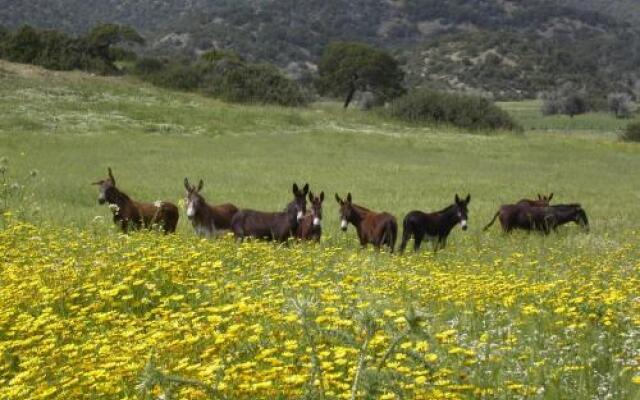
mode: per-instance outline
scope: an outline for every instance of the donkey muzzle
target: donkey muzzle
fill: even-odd
[[[462,220],[461,223],[461,227],[463,231],[466,231],[468,229],[468,225],[466,220]]]

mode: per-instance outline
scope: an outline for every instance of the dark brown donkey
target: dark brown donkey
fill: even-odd
[[[394,216],[386,212],[377,213],[366,208],[353,203],[351,193],[348,193],[346,201],[342,200],[336,193],[335,197],[340,207],[341,229],[346,232],[349,222],[355,226],[361,246],[364,247],[368,244],[373,244],[376,249],[380,249],[384,245],[388,246],[391,253],[393,253],[397,236],[397,222]]]
[[[179,212],[177,206],[169,202],[161,201],[157,201],[153,203],[146,203],[134,201],[126,194],[118,189],[111,169],[109,166],[108,171],[109,178],[92,183],[100,186],[100,190],[98,200],[100,204],[108,203],[113,213],[113,217],[114,223],[118,224],[125,233],[131,228],[138,229],[142,227],[150,228],[156,225],[161,226],[165,234],[175,232],[179,216]]]
[[[186,213],[196,232],[200,236],[211,237],[219,231],[231,229],[231,220],[238,210],[236,206],[230,203],[213,206],[209,205],[200,193],[203,187],[203,179],[200,180],[197,187],[190,185],[188,179],[184,178],[184,184],[186,191]]]
[[[547,196],[538,194],[538,200],[523,199],[514,204],[506,204],[501,206],[492,219],[483,229],[485,231],[490,228],[498,217],[499,217],[502,228],[504,232],[509,232],[517,227],[517,218],[522,211],[532,207],[548,207],[553,196],[553,192]]]
[[[264,212],[247,209],[240,210],[233,217],[231,223],[231,228],[235,236],[238,240],[242,240],[246,237],[251,237],[282,242],[284,242],[295,235],[299,224],[306,212],[306,196],[309,190],[309,186],[307,183],[301,191],[294,182],[292,191],[295,199],[289,203],[283,212]]]
[[[311,210],[303,218],[300,222],[296,233],[296,237],[303,240],[312,240],[318,242],[320,239],[322,231],[321,225],[322,215],[322,204],[324,200],[324,192],[321,192],[319,196],[315,197],[311,191],[309,194],[309,199],[311,206]]]
[[[545,207],[538,207],[522,206],[518,207],[509,220],[509,230],[518,229],[543,233],[548,234],[552,231],[556,231],[559,226],[570,222],[574,222],[582,227],[585,231],[589,231],[589,223],[586,213],[580,204],[563,204]]]
[[[432,213],[425,213],[421,211],[412,211],[407,214],[403,221],[403,235],[400,247],[400,252],[404,251],[409,240],[414,237],[414,251],[418,251],[423,240],[426,236],[427,241],[432,242],[434,251],[445,248],[446,244],[447,238],[454,227],[459,223],[464,231],[468,228],[468,205],[471,198],[470,194],[463,200],[456,194],[454,199],[454,203],[440,211]]]

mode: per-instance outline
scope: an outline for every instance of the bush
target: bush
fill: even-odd
[[[520,128],[506,111],[502,110],[490,101],[480,97],[423,90],[417,90],[409,93],[393,101],[389,109],[389,113],[392,117],[411,122],[426,122],[450,124],[462,128],[473,130],[494,130],[498,129],[519,130]]]
[[[609,111],[613,113],[618,118],[627,118],[631,116],[631,96],[625,93],[613,93],[608,95],[607,99],[607,103]]]
[[[202,84],[202,77],[198,69],[186,62],[172,62],[166,64],[156,60],[155,62],[147,58],[144,58],[134,65],[134,73],[138,74],[143,79],[157,86],[178,90],[189,91],[195,90],[200,88]]]
[[[555,91],[546,92],[542,94],[542,98],[543,102],[541,110],[543,115],[547,116],[550,115],[563,114],[568,115],[571,117],[587,112],[588,108],[588,102],[584,93],[574,89],[571,85],[566,85]]]
[[[252,64],[243,62],[237,57],[217,57],[220,53],[210,52],[205,59],[194,63],[189,61],[177,62],[164,62],[151,58],[143,58],[135,64],[133,71],[142,79],[155,85],[173,89],[190,91],[201,90],[206,94],[216,97],[229,102],[246,103],[276,104],[286,106],[299,106],[304,105],[308,102],[308,98],[298,84],[285,76],[274,66],[267,64]]]
[[[361,43],[341,42],[335,42],[328,45],[324,51],[318,66],[319,77],[317,83],[318,90],[322,94],[340,98],[344,98],[349,91],[354,75],[357,75],[357,83],[360,89],[368,90],[374,92],[381,101],[389,101],[405,93],[402,83],[404,79],[404,73],[394,58],[384,50],[377,49]]]
[[[132,52],[115,46],[121,43],[142,43],[143,39],[131,28],[118,25],[99,25],[85,37],[72,37],[64,33],[56,31],[39,31],[29,26],[24,26],[12,33],[5,31],[0,32],[0,57],[15,62],[35,64],[51,70],[71,70],[76,69],[103,74],[110,74],[120,72],[114,63],[117,59],[134,57]]]
[[[626,141],[640,142],[640,121],[636,121],[629,124],[626,128],[622,136],[622,139]]]

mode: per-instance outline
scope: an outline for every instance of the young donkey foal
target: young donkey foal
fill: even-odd
[[[210,237],[220,230],[230,230],[232,217],[238,212],[237,206],[229,203],[213,206],[209,205],[200,193],[203,187],[203,179],[200,180],[197,188],[189,183],[188,179],[184,178],[184,184],[186,191],[186,213],[194,228],[197,234],[201,236]]]
[[[346,201],[340,198],[338,194],[335,195],[336,200],[340,206],[341,230],[346,231],[349,222],[355,226],[361,246],[364,247],[368,244],[373,244],[376,249],[380,249],[381,246],[385,245],[389,247],[391,253],[393,253],[397,236],[397,223],[394,216],[386,212],[378,213],[353,203],[351,193],[348,193]]]
[[[434,251],[445,248],[446,244],[447,238],[453,228],[459,223],[462,229],[466,230],[468,226],[468,205],[471,198],[470,193],[463,201],[456,193],[453,204],[440,211],[432,213],[426,213],[416,210],[409,212],[405,217],[403,221],[403,235],[400,247],[401,253],[405,250],[407,243],[413,235],[414,241],[414,251],[418,251],[423,240],[426,237],[428,241],[433,243]]]
[[[295,199],[289,203],[283,212],[264,212],[247,209],[240,210],[233,217],[231,223],[231,228],[236,238],[242,240],[246,237],[250,237],[283,242],[295,235],[299,224],[306,212],[306,196],[309,190],[309,186],[307,183],[301,191],[294,182],[292,191]]]
[[[322,230],[321,226],[322,212],[322,203],[324,200],[324,192],[321,192],[319,196],[315,197],[311,191],[309,194],[309,200],[311,204],[311,211],[305,215],[299,225],[296,233],[296,237],[303,240],[312,240],[318,242],[320,239]]]
[[[177,206],[169,202],[161,201],[157,201],[153,203],[147,203],[134,201],[126,194],[118,189],[111,169],[109,166],[108,171],[109,178],[92,183],[99,186],[98,202],[101,204],[108,203],[113,213],[113,219],[115,223],[121,227],[122,231],[126,233],[131,227],[138,229],[142,227],[150,228],[155,225],[161,226],[165,234],[175,231],[178,222],[179,214]]]

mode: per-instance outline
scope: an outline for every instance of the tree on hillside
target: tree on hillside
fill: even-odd
[[[612,93],[608,95],[607,100],[609,111],[613,113],[618,118],[627,118],[631,116],[631,96],[626,93]]]
[[[87,35],[85,39],[92,50],[97,56],[109,63],[115,62],[115,53],[113,50],[113,46],[124,43],[127,44],[144,44],[144,39],[131,27],[115,24],[101,24],[92,29]]]
[[[364,44],[351,42],[335,42],[329,44],[325,49],[318,66],[319,76],[317,83],[318,90],[321,94],[344,99],[349,95],[353,96],[353,90],[371,90],[377,97],[379,102],[388,101],[403,94],[405,90],[402,85],[404,78],[404,73],[395,59],[384,50],[374,48]]]
[[[550,115],[561,114],[568,115],[573,118],[574,116],[587,112],[588,106],[585,92],[574,88],[572,84],[568,83],[556,90],[543,93],[541,97],[543,101],[542,108],[543,115]]]

